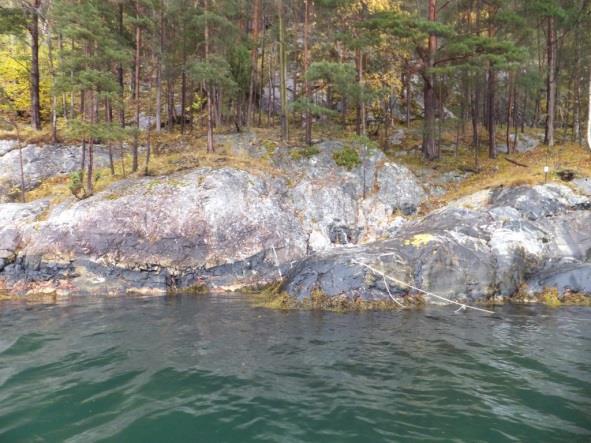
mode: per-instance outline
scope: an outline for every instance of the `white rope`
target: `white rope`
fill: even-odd
[[[283,278],[282,275],[281,269],[280,269],[278,257],[274,246],[272,246],[273,254],[274,252],[275,264],[276,265],[279,275],[279,276],[281,279]]]
[[[404,305],[392,295],[390,291],[389,286],[385,277],[384,275],[383,279],[385,286],[387,290],[388,294],[392,300],[396,303],[401,307],[404,307]]]
[[[470,309],[491,314],[495,312],[472,306],[467,305],[456,301],[451,300],[442,296],[429,292],[416,287],[388,275],[364,263],[362,263],[356,260],[352,260],[352,263],[357,264],[364,267],[368,269],[374,273],[382,276],[384,280],[388,279],[395,283],[402,285],[417,291],[426,295],[434,297],[445,301],[451,304],[459,305],[459,309],[455,312],[457,312],[461,310]]]

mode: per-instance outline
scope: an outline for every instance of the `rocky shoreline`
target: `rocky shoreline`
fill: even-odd
[[[401,285],[385,285],[383,279],[368,270],[367,265],[423,289],[462,302],[495,302],[518,297],[523,301],[537,301],[535,295],[555,287],[559,294],[591,294],[591,203],[587,181],[581,181],[578,189],[559,184],[490,189],[454,202],[423,217],[412,216],[430,195],[406,167],[388,162],[381,151],[367,151],[355,165],[338,165],[339,153],[349,148],[341,142],[326,142],[316,146],[312,155],[277,148],[268,156],[277,174],[248,171],[229,167],[192,169],[167,176],[128,178],[81,202],[72,198],[55,205],[46,200],[0,204],[0,292],[17,297],[41,294],[65,297],[75,294],[163,294],[176,291],[220,291],[274,284],[280,297],[298,304],[317,299],[378,307],[391,302],[393,297],[407,304],[416,294]],[[28,159],[24,168],[32,172],[36,158]],[[14,179],[12,168],[4,178],[5,183]],[[0,152],[0,163],[12,151]],[[72,169],[77,168],[77,159],[71,160]],[[249,155],[267,155],[264,151]],[[437,303],[427,297],[424,302]],[[70,149],[63,155],[74,155]]]

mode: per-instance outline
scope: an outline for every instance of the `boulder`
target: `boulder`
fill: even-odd
[[[542,142],[542,138],[530,136],[522,133],[517,135],[517,142],[515,142],[515,135],[513,134],[509,135],[511,146],[515,145],[515,151],[519,153],[529,152],[539,146]],[[497,144],[497,153],[508,153],[507,143]]]

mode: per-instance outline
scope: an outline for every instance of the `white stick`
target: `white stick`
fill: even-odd
[[[359,262],[355,260],[352,260],[352,263],[365,267],[374,273],[379,275],[396,283],[407,287],[429,296],[432,296],[439,299],[446,301],[446,302],[460,306],[460,309],[471,309],[491,314],[494,314],[494,312],[480,308],[471,306],[455,301],[449,299],[444,297],[421,289],[404,282],[393,277],[389,276],[382,272],[364,263]]]
[[[279,276],[281,279],[283,278],[282,275],[281,269],[280,269],[278,257],[274,246],[272,246],[272,249],[274,254],[275,262],[279,275]]]

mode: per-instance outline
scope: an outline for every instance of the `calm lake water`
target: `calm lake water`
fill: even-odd
[[[0,303],[0,441],[141,442],[250,442],[511,441],[591,441],[591,308],[502,307],[494,317],[472,312],[455,314],[453,308],[432,308],[423,311],[338,314],[314,312],[278,312],[253,307],[244,296],[163,298],[80,298],[58,305]]]

